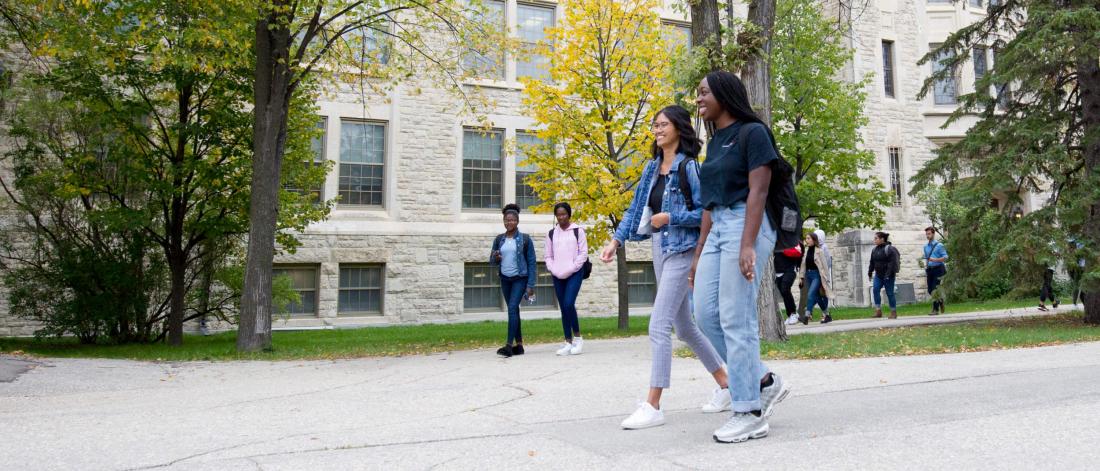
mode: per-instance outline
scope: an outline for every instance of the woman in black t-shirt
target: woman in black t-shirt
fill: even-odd
[[[727,363],[732,416],[725,424],[714,432],[714,439],[723,442],[739,442],[766,436],[768,431],[767,417],[775,405],[788,394],[779,376],[770,372],[760,359],[760,353],[756,301],[764,266],[776,246],[776,231],[765,216],[765,204],[771,179],[772,167],[778,158],[770,132],[750,107],[744,85],[733,73],[719,71],[708,74],[698,87],[697,103],[700,116],[713,124],[716,130],[707,145],[706,158],[700,169],[704,213],[692,271],[688,275],[694,283],[696,320],[698,325]],[[737,141],[746,138],[745,145]]]

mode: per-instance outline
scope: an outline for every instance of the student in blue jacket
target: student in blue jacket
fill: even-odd
[[[502,292],[508,307],[508,329],[506,344],[496,352],[505,357],[524,354],[520,314],[520,304],[524,298],[531,299],[534,294],[537,274],[535,248],[531,238],[518,230],[520,208],[515,204],[508,204],[502,209],[505,232],[495,237],[490,257],[490,264],[498,267]]]

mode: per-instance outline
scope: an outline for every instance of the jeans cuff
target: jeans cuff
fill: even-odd
[[[761,404],[759,399],[754,401],[731,401],[731,411],[736,412],[746,413],[761,410]]]

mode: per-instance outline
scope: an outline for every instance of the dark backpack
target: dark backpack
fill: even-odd
[[[795,190],[794,169],[789,162],[784,159],[777,146],[774,136],[769,128],[761,123],[770,138],[774,150],[777,156],[777,160],[772,166],[772,175],[765,210],[777,233],[775,252],[781,252],[786,249],[798,246],[801,240],[803,224],[798,198]],[[749,124],[741,126],[738,137],[739,144],[742,156],[747,158],[748,133],[752,129]]]
[[[581,270],[582,274],[582,279],[588,279],[590,276],[592,268],[591,262],[586,258]],[[579,228],[574,228],[573,231],[575,238],[578,242],[578,248],[579,246]],[[553,240],[554,229],[551,229],[548,233],[548,237],[552,244]]]
[[[678,185],[685,200],[687,211],[695,211],[695,207],[693,199],[693,194],[690,183],[686,173],[689,161],[697,163],[697,159],[693,157],[686,157],[680,161],[678,168]],[[698,174],[698,167],[696,167],[696,171]]]

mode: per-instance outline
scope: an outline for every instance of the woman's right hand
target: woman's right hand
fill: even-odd
[[[697,255],[693,260],[691,266],[687,275],[688,286],[692,291],[694,288],[694,283],[695,275],[699,258]]]
[[[614,260],[615,254],[619,246],[619,241],[614,239],[613,239],[607,243],[601,252],[600,256],[600,260],[605,263],[609,263]]]

